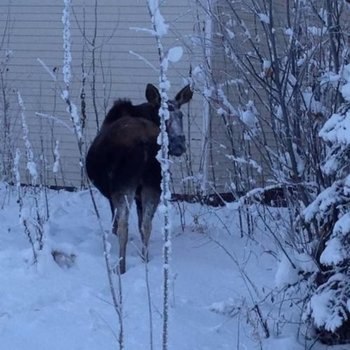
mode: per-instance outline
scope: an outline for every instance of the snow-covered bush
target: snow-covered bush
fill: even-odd
[[[344,1],[327,1],[321,4],[316,1],[293,1],[284,6],[277,2],[262,0],[237,1],[223,0],[205,8],[212,21],[212,38],[199,42],[209,46],[213,58],[212,62],[194,69],[193,74],[195,80],[212,107],[211,131],[213,136],[211,148],[214,160],[224,153],[225,163],[228,158],[231,162],[226,171],[231,181],[226,187],[238,196],[259,186],[282,189],[287,200],[296,211],[298,215],[328,183],[319,166],[324,156],[324,143],[318,138],[318,132],[325,121],[341,104],[337,87],[339,78],[338,73],[343,60],[342,52],[345,48],[346,40],[341,27],[341,17],[345,16]],[[213,166],[213,180],[215,189],[215,177],[223,171]],[[224,126],[225,134],[218,132]]]
[[[350,137],[350,63],[340,70],[340,89],[344,102],[337,112],[333,114],[320,131],[320,137],[329,144],[327,156],[322,168],[325,175],[334,178],[334,182],[326,189],[304,210],[303,215],[305,222],[310,224],[315,233],[317,248],[314,255],[319,267],[313,275],[313,283],[314,291],[308,305],[307,315],[314,325],[320,339],[327,343],[341,343],[350,342],[350,177],[349,173]]]
[[[220,149],[233,164],[226,170],[231,176],[230,189],[236,197],[246,192],[245,200],[266,199],[272,192],[283,194],[283,204],[288,207],[289,216],[275,239],[284,255],[288,249],[290,267],[296,272],[306,289],[306,295],[300,295],[300,305],[307,304],[309,317],[323,342],[346,342],[350,337],[346,330],[349,326],[349,256],[348,209],[349,188],[350,124],[350,70],[346,65],[349,61],[347,28],[349,8],[343,0],[309,1],[296,0],[282,5],[278,2],[263,0],[234,1],[224,0],[204,8],[212,20],[212,39],[206,41],[216,59],[209,65],[194,69],[194,78],[203,89],[203,93],[210,103],[213,111],[212,130],[221,121],[226,131],[226,141],[220,139]],[[308,256],[313,263],[314,270],[303,270],[298,261],[299,255]]]
[[[19,208],[19,214],[20,222],[30,243],[33,255],[33,262],[37,264],[38,258],[38,252],[44,248],[46,225],[49,215],[48,201],[46,195],[46,191],[40,181],[40,177],[38,172],[32,145],[29,139],[29,128],[28,128],[24,102],[19,91],[18,90],[17,95],[21,118],[22,132],[26,158],[26,170],[31,186],[23,190],[21,184],[21,178],[19,166],[21,153],[18,148],[16,151],[16,155],[14,159],[14,165],[13,170],[17,191],[17,201]]]

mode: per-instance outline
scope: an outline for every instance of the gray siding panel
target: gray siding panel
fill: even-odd
[[[0,32],[5,33],[1,53],[0,60],[4,61],[5,51],[10,49],[11,55],[7,65],[8,70],[4,76],[6,80],[6,93],[10,102],[11,130],[14,141],[13,147],[23,147],[18,105],[14,91],[19,90],[25,102],[27,121],[38,165],[41,157],[45,159],[44,172],[48,184],[71,186],[79,186],[80,182],[79,156],[74,135],[58,121],[64,122],[71,126],[70,118],[66,111],[66,106],[60,97],[63,86],[62,77],[63,52],[62,45],[62,19],[63,1],[53,0],[17,0],[0,3]],[[154,38],[144,32],[131,29],[132,27],[151,28],[148,12],[144,1],[132,0],[104,0],[98,1],[97,14],[96,58],[95,65],[96,103],[99,121],[102,122],[106,111],[113,103],[113,99],[127,97],[136,103],[144,100],[145,85],[149,82],[158,83],[158,73],[147,66],[144,61],[129,52],[132,51],[142,56],[157,67],[159,63]],[[87,107],[86,149],[96,133],[95,113],[92,102],[92,92],[93,76],[91,43],[95,27],[95,0],[74,0],[71,17],[72,57],[72,82],[70,88],[72,100],[80,109],[80,94],[82,87],[82,63],[86,76],[85,87]],[[195,20],[188,0],[166,1],[162,9],[162,14],[171,27],[169,34],[163,41],[166,48],[178,45],[184,46],[185,54],[181,61],[170,66],[168,76],[172,85],[170,98],[183,86],[189,73],[190,67],[197,64],[198,56],[189,38],[193,33]],[[202,99],[198,94],[191,105],[190,116],[192,153],[194,169],[199,167],[201,145]],[[186,163],[184,158],[176,161],[173,167],[173,176],[177,191],[182,189],[181,178],[188,175],[183,173]],[[62,171],[64,175],[52,173],[53,157],[53,150],[56,140],[60,140],[60,152]],[[50,71],[58,78],[55,82],[38,61],[42,60]],[[44,118],[36,116],[36,111],[57,118]],[[23,169],[26,161],[22,158]]]

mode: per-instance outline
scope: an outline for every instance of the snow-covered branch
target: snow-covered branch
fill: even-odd
[[[158,52],[160,68],[159,73],[159,84],[161,100],[161,105],[159,110],[160,122],[160,133],[158,139],[158,143],[161,147],[158,153],[157,158],[160,163],[162,176],[161,187],[160,209],[164,217],[163,230],[164,243],[163,246],[163,321],[162,344],[162,350],[168,350],[169,324],[169,308],[170,276],[171,235],[171,228],[169,208],[169,201],[171,197],[170,184],[169,159],[168,151],[169,141],[166,126],[166,122],[169,118],[169,112],[167,103],[168,99],[167,93],[170,87],[170,83],[166,74],[168,67],[169,60],[177,60],[182,55],[177,48],[167,54],[165,54],[161,39],[168,32],[168,26],[160,12],[160,5],[158,0],[148,0],[147,3],[152,25],[153,32],[156,42]]]
[[[37,184],[38,176],[36,164],[34,158],[34,156],[31,143],[29,139],[29,132],[26,119],[24,102],[19,91],[18,90],[17,95],[18,101],[20,108],[22,127],[23,138],[25,146],[26,151],[27,163],[27,169],[31,177],[32,186]]]

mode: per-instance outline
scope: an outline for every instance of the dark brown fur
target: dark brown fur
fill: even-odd
[[[128,223],[129,209],[134,199],[136,201],[140,233],[142,238],[144,256],[147,260],[147,250],[151,229],[152,220],[160,199],[161,168],[156,156],[159,149],[157,142],[159,131],[159,116],[160,96],[158,91],[153,85],[147,84],[146,97],[149,102],[134,106],[129,100],[120,100],[116,102],[107,115],[100,131],[91,145],[86,158],[86,169],[89,178],[105,197],[109,200],[114,218],[113,228],[119,237],[120,261],[119,265],[120,273],[124,273],[126,268],[125,259],[128,234]],[[192,93],[188,85],[178,93],[174,101],[170,101],[176,110],[170,113],[170,118],[183,118],[179,108],[183,103],[187,103],[192,98]],[[170,144],[173,139],[175,155],[181,155],[185,150],[183,134],[177,135],[171,135],[168,129]]]

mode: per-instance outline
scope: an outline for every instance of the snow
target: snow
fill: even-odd
[[[343,261],[346,256],[346,252],[343,251],[344,249],[340,241],[337,237],[335,237],[326,242],[326,247],[322,254],[320,258],[320,262],[323,264],[328,265],[337,264]]]
[[[238,164],[248,164],[253,168],[259,173],[262,173],[262,169],[260,165],[254,160],[252,159],[248,159],[240,157],[237,157],[227,154],[226,153],[225,157]]]
[[[38,177],[38,175],[35,161],[34,160],[34,156],[31,143],[29,139],[29,131],[26,119],[25,108],[24,102],[19,91],[17,93],[18,103],[20,107],[22,128],[23,139],[24,141],[26,151],[27,163],[27,170],[28,170],[31,177],[32,184],[36,184]]]
[[[334,83],[338,83],[341,77],[340,75],[335,73],[331,71],[330,71],[326,73],[324,73],[321,77],[321,85],[325,84]]]
[[[342,96],[343,94],[344,99],[350,102],[350,82],[342,86],[341,90]]]
[[[36,167],[36,163],[33,161],[28,161],[27,164],[27,169],[29,172],[29,173],[33,179],[35,179],[34,181],[35,183],[38,176]]]
[[[345,100],[350,102],[350,64],[346,65],[345,64],[342,74],[343,79],[347,82],[340,88],[341,92]]]
[[[129,53],[134,56],[141,60],[141,61],[145,63],[145,65],[149,66],[153,71],[158,72],[158,68],[155,67],[154,64],[153,64],[142,55],[139,54],[131,50],[129,50]],[[134,28],[129,28],[132,29]]]
[[[310,301],[310,306],[312,310],[312,316],[316,325],[319,327],[323,327],[327,330],[334,332],[340,327],[347,318],[344,307],[347,308],[347,296],[335,288],[330,287],[332,286],[342,284],[342,285],[346,284],[347,276],[341,273],[335,273],[328,279],[329,287],[325,288],[320,287],[312,297]]]
[[[277,286],[281,287],[296,283],[300,280],[299,271],[307,272],[311,272],[315,271],[316,267],[314,262],[311,257],[303,253],[299,253],[299,255],[296,251],[288,251],[288,258],[285,254],[281,257],[275,277],[275,282]],[[291,265],[289,258],[292,258],[293,263],[297,265],[295,268]]]
[[[57,81],[57,77],[56,76],[52,70],[52,69],[49,68],[44,61],[39,58],[37,58],[37,60],[47,73],[49,74],[53,81]]]
[[[223,89],[224,88],[219,87],[217,90],[217,94],[222,104],[226,109],[225,111],[223,110],[225,115],[226,114],[236,116],[240,114],[238,112],[230,102],[227,97]]]
[[[259,13],[258,16],[261,22],[265,23],[266,24],[270,24],[270,17],[267,15],[263,13]]]
[[[327,265],[338,264],[342,262],[346,259],[348,254],[341,239],[346,239],[346,238],[350,231],[350,213],[346,213],[338,220],[334,226],[332,237],[327,241],[325,250],[323,252],[320,258],[320,262]]]
[[[312,112],[316,114],[318,113],[322,113],[326,112],[322,109],[324,108],[320,102],[315,99],[315,96],[311,89],[308,89],[302,93],[305,104]]]
[[[62,16],[63,30],[63,47],[64,51],[63,74],[63,79],[66,86],[69,86],[71,79],[71,64],[72,60],[71,51],[71,43],[70,22],[70,18],[71,0],[64,0],[64,7]]]
[[[101,234],[88,190],[74,193],[49,191],[48,196],[50,216],[45,229],[44,249],[38,253],[38,263],[34,266],[30,245],[19,221],[18,206],[14,189],[1,184],[0,190],[4,203],[0,210],[0,325],[1,347],[10,350],[117,349],[118,320],[112,304],[103,253],[103,246]],[[179,206],[174,203],[170,208],[172,227],[170,285],[169,349],[194,350],[234,349],[238,342],[241,349],[259,349],[262,342],[264,350],[272,350],[283,341],[273,333],[274,325],[285,306],[278,301],[278,293],[273,303],[268,296],[273,292],[277,261],[269,251],[275,250],[273,241],[255,217],[256,227],[253,240],[246,235],[241,238],[237,206],[217,208],[184,203],[182,215],[178,210]],[[127,255],[127,273],[121,277],[123,296],[123,317],[125,337],[125,350],[149,349],[150,332],[145,265],[139,255],[141,244],[137,228],[136,209],[131,207],[130,234]],[[150,289],[153,326],[154,349],[161,349],[162,272],[164,268],[162,257],[162,214],[157,212],[154,220],[150,246],[150,261],[147,266]],[[291,322],[283,334],[289,349],[304,350],[304,339],[299,345],[295,337],[298,327]],[[105,231],[110,228],[110,210],[107,200],[94,191]],[[254,310],[256,302],[270,329],[271,337],[266,340]],[[109,233],[110,258],[113,265],[118,259],[117,238]],[[181,214],[185,222],[185,229],[181,230]],[[316,344],[314,350],[324,349]]]
[[[167,57],[169,61],[174,63],[179,61],[182,57],[183,53],[183,50],[181,46],[177,46],[177,47],[170,48],[168,52]]]
[[[267,70],[271,68],[272,66],[272,64],[270,60],[266,59],[264,59],[263,62],[263,70]]]
[[[247,128],[248,133],[245,134],[245,139],[249,139],[256,134],[259,128],[258,121],[258,113],[253,101],[249,100],[245,107],[245,110],[241,111],[239,116],[241,120],[245,125]]]
[[[291,37],[291,35],[292,37],[294,33],[292,28],[286,28],[284,32],[285,34],[286,35]]]
[[[316,199],[307,207],[305,208],[303,212],[303,216],[306,222],[311,222],[314,217],[322,217],[322,214],[325,212],[336,203],[339,198],[338,199],[337,189],[333,186],[326,189],[318,195]]]
[[[326,122],[320,131],[318,135],[324,139],[324,140],[332,143],[343,144],[345,145],[350,144],[350,111],[345,112],[347,113],[341,114],[334,113]]]
[[[63,71],[63,80],[65,84],[65,88],[61,94],[62,99],[66,102],[67,106],[66,111],[70,115],[74,128],[78,143],[82,143],[83,136],[82,131],[81,122],[78,110],[75,104],[71,101],[69,91],[69,86],[72,78],[71,67],[72,58],[71,51],[71,36],[70,13],[72,5],[71,0],[64,0],[64,6],[62,18],[63,28],[63,47],[64,51],[63,66],[62,73]]]
[[[231,40],[235,38],[235,33],[228,28],[226,27],[225,29],[228,35],[229,39],[231,39]]]
[[[159,7],[159,1],[157,0],[147,0],[148,2],[149,9],[152,17],[152,23],[156,23],[156,25],[154,28],[154,35],[157,35],[158,37],[162,37],[167,34],[169,26],[165,22],[164,17],[161,15]]]
[[[314,36],[322,36],[326,34],[327,30],[327,28],[325,27],[321,28],[314,26],[309,26],[307,29],[310,34]]]
[[[250,128],[255,128],[258,121],[255,114],[250,110],[244,110],[246,111],[242,111],[241,116],[241,120]]]
[[[329,290],[320,294],[314,295],[311,299],[311,307],[313,311],[313,315],[315,323],[319,328],[324,326],[326,330],[334,331],[343,323],[343,319],[335,313],[331,313],[331,301],[334,297],[334,290]]]
[[[54,155],[54,159],[53,170],[52,168],[53,173],[58,173],[60,166],[60,157],[59,146],[60,144],[58,140],[56,140],[54,151],[53,150]]]

